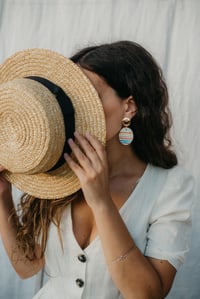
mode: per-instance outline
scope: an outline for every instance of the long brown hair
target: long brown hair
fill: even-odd
[[[62,198],[54,200],[46,199],[42,199],[36,198],[27,194],[23,194],[18,205],[17,211],[18,219],[19,219],[18,224],[17,240],[18,246],[24,253],[26,257],[30,260],[37,258],[35,251],[36,245],[39,244],[41,248],[41,256],[43,258],[46,247],[49,227],[51,222],[52,222],[57,226],[61,244],[62,247],[62,240],[59,229],[61,220],[62,214],[67,205],[73,200],[78,197],[79,191],[74,194],[66,198]],[[13,216],[16,215],[14,211]]]
[[[166,84],[160,67],[150,53],[140,45],[131,41],[120,41],[109,44],[105,44],[84,48],[71,57],[70,59],[82,67],[99,75],[110,86],[115,90],[117,94],[122,100],[130,96],[133,97],[137,107],[137,113],[131,122],[131,127],[134,132],[134,139],[132,143],[133,150],[142,161],[165,168],[170,168],[177,164],[177,159],[176,155],[171,148],[172,143],[169,131],[171,127],[172,123],[171,113],[168,104],[168,93]]]

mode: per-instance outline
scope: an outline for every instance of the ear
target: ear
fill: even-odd
[[[137,111],[137,106],[135,102],[133,97],[131,96],[128,97],[128,98],[124,100],[125,106],[124,104],[125,110],[124,117],[129,117],[127,118],[131,119],[136,115]]]

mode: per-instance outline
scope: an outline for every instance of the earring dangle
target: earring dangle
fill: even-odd
[[[122,124],[123,126],[119,133],[119,139],[120,143],[124,145],[128,145],[131,144],[134,138],[134,136],[133,132],[131,128],[129,128],[131,122],[129,118],[125,117],[124,119],[123,117]]]

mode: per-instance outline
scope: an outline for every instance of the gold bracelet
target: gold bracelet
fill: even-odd
[[[111,263],[120,262],[125,260],[133,250],[137,248],[136,245],[133,245],[125,254],[121,255],[115,259],[111,261]]]

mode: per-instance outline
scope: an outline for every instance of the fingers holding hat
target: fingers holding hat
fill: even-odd
[[[66,154],[64,156],[69,166],[74,172],[78,178],[86,200],[91,207],[98,202],[105,200],[109,192],[108,183],[108,173],[106,161],[106,154],[101,143],[88,133],[84,136],[80,135],[79,133],[75,133],[75,136],[80,146],[77,145],[73,140],[69,140],[69,144],[76,159],[77,159],[77,163],[72,157]]]
[[[100,142],[88,133],[84,136],[76,132],[74,134],[78,142],[79,146],[71,139],[70,138],[68,142],[72,150],[72,151],[76,158],[79,164],[85,172],[87,172],[91,173],[94,167],[97,172],[101,171],[102,165],[105,163],[101,163],[104,161],[104,157],[101,151],[100,150],[101,146]],[[74,163],[72,166],[73,167]]]
[[[101,142],[96,138],[95,138],[89,133],[87,131],[85,135],[87,139],[91,145],[95,150],[99,158],[105,167],[107,164],[107,159],[106,155],[105,146],[103,146]]]
[[[105,164],[105,153],[104,146],[100,143],[98,139],[93,136],[88,132],[85,133],[85,136],[83,136],[77,132],[74,133],[74,134],[80,145],[85,154],[91,162],[96,167],[98,167],[98,162],[101,162],[101,164]]]

